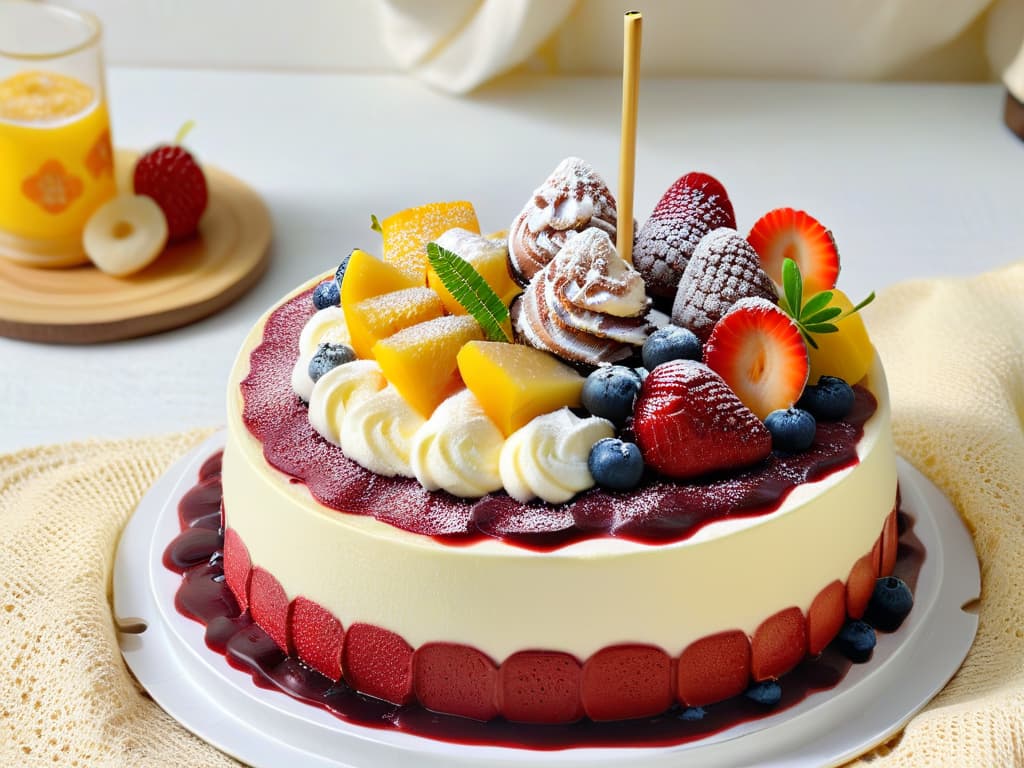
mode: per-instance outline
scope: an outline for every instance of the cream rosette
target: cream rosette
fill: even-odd
[[[599,439],[615,436],[614,428],[610,421],[595,417],[580,418],[566,407],[535,418],[511,435],[506,441],[501,451],[499,463],[501,482],[509,496],[523,503],[538,498],[553,504],[566,502],[576,494],[593,486],[594,480],[588,468],[588,459],[592,447]]]
[[[443,401],[413,437],[410,458],[413,474],[422,486],[430,491],[443,490],[462,498],[479,498],[502,487],[499,465],[499,457],[506,438],[486,414],[474,394],[468,390],[462,390]]]

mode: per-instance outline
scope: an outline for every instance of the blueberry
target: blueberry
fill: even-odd
[[[679,359],[700,360],[702,356],[701,342],[693,332],[687,329],[672,325],[668,325],[657,330],[648,337],[642,348],[642,360],[645,367],[650,371],[662,363],[672,360]]]
[[[772,437],[773,447],[781,451],[790,452],[801,452],[807,450],[813,442],[816,431],[816,420],[808,411],[792,407],[786,410],[781,409],[770,412],[764,422]]]
[[[340,263],[335,274],[335,281],[340,290],[340,288],[351,257],[351,251]]]
[[[703,707],[698,706],[696,707],[686,707],[678,714],[678,719],[688,722],[697,722],[703,720],[707,713]]]
[[[315,382],[332,369],[356,359],[354,351],[349,347],[343,344],[334,344],[326,343],[319,345],[309,363],[308,372],[311,379]]]
[[[889,576],[876,579],[875,587],[863,619],[879,630],[890,632],[896,630],[903,622],[913,607],[913,595],[907,584],[897,577]]]
[[[633,412],[633,405],[641,386],[640,378],[633,369],[623,366],[612,365],[599,368],[592,372],[584,382],[581,399],[583,405],[591,414],[607,419],[617,425],[621,425]]]
[[[782,695],[782,690],[778,683],[774,681],[763,681],[753,685],[744,693],[745,697],[759,704],[766,706],[774,706],[780,702]]]
[[[845,418],[853,408],[855,397],[852,387],[840,378],[829,376],[821,376],[817,385],[807,385],[797,405],[811,412],[816,418],[827,421],[836,421]]]
[[[339,306],[340,302],[340,293],[337,282],[333,279],[328,279],[317,285],[313,293],[312,301],[317,310],[321,310],[333,306]]]
[[[855,663],[864,663],[869,659],[876,644],[876,637],[874,629],[864,621],[856,620],[849,620],[841,628],[834,641],[837,648],[848,658]]]
[[[636,444],[623,441],[617,438],[603,438],[595,443],[590,452],[588,459],[588,467],[596,483],[602,487],[617,490],[626,490],[637,486],[643,474],[644,465],[640,451]]]

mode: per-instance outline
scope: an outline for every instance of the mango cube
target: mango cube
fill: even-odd
[[[507,307],[523,289],[513,280],[508,267],[508,248],[505,242],[488,238],[461,228],[455,228],[447,231],[436,240],[437,244],[455,253],[473,266]],[[427,284],[437,292],[449,313],[460,315],[468,314],[466,310],[445,287],[433,268],[427,265]],[[505,333],[512,338],[510,322]]]
[[[395,267],[419,285],[425,284],[428,261],[426,247],[428,243],[437,239],[447,230],[458,227],[479,233],[479,225],[473,205],[466,201],[432,203],[404,210],[385,218],[381,224],[385,262]]]
[[[469,341],[460,351],[457,358],[459,370],[466,385],[474,394],[489,417],[508,436],[537,416],[566,406],[572,408],[579,407],[584,378],[576,371],[546,352],[522,345],[483,341]]]
[[[411,326],[439,317],[443,314],[443,306],[437,294],[429,288],[419,287],[400,290],[371,297],[343,307],[353,349],[360,358],[371,358],[374,345],[380,340]]]
[[[385,377],[399,392],[406,401],[427,419],[442,401],[463,386],[458,370],[457,354],[467,342],[484,338],[483,331],[475,320],[468,316],[444,316],[408,327],[376,343],[372,351]]]
[[[424,281],[415,281],[407,277],[394,267],[359,249],[355,249],[351,254],[342,280],[341,291],[341,307],[352,306],[365,299],[403,289],[422,286]]]
[[[856,313],[831,322],[838,327],[837,332],[812,334],[818,349],[808,344],[807,349],[810,367],[807,383],[816,384],[822,375],[839,377],[851,385],[860,381],[869,371],[874,360],[875,352],[860,314]],[[855,306],[843,292],[833,289],[833,298],[828,306],[841,308],[845,314]]]

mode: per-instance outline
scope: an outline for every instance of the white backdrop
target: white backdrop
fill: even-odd
[[[58,4],[93,12],[105,26],[105,55],[112,65],[218,68],[296,69],[362,72],[396,71],[390,56],[379,44],[377,3],[373,0],[59,0]]]
[[[1024,37],[1024,0],[769,0],[395,0],[52,0],[96,13],[106,26],[106,56],[113,65],[296,70],[364,73],[395,72],[400,61],[440,88],[462,90],[456,79],[472,85],[505,66],[526,60],[528,69],[558,74],[614,75],[621,70],[621,12],[629,6],[645,12],[643,71],[647,76],[730,76],[746,78],[975,81],[996,79],[1021,48]],[[476,78],[470,70],[488,57],[503,60],[499,67],[484,66]],[[484,16],[497,22],[497,28],[480,32]],[[441,73],[431,78],[425,70],[439,64]],[[381,34],[384,19],[390,34]]]

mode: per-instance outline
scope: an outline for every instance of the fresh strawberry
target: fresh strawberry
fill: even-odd
[[[782,286],[782,266],[784,259],[789,258],[796,262],[803,278],[803,289],[806,296],[835,287],[840,269],[839,255],[832,233],[818,221],[805,212],[787,208],[780,208],[768,212],[755,223],[747,239],[759,255],[764,269],[778,286]]]
[[[741,402],[719,375],[702,363],[688,360],[673,360],[658,366],[646,378],[636,405],[633,426],[638,444],[646,464],[661,474],[678,479],[692,478],[707,473],[750,465],[766,457],[771,452],[771,436],[759,419]]]
[[[633,254],[634,264],[645,280],[647,290],[652,296],[673,297],[688,261],[698,243],[706,233],[719,227],[736,228],[736,222],[732,205],[724,188],[718,180],[705,173],[691,172],[678,179],[665,193],[639,232]]]
[[[739,300],[715,326],[704,348],[704,360],[709,367],[720,375],[742,402],[762,420],[772,411],[790,408],[799,398],[808,378],[809,366],[807,350],[800,331],[789,315],[768,300],[755,297]]]
[[[714,326],[736,301],[746,297],[758,296],[775,301],[777,294],[771,279],[763,270],[757,254],[745,239],[735,230],[723,227],[712,231],[703,237],[694,251],[680,281],[672,312],[672,324],[692,330],[702,342],[706,341]]]
[[[199,221],[208,204],[208,192],[206,180],[202,170],[194,158],[180,143],[191,126],[187,124],[179,133],[174,144],[159,146],[140,157],[135,166],[133,182],[135,194],[148,196],[156,202],[167,219],[169,239],[173,241],[188,237],[197,231]]]

